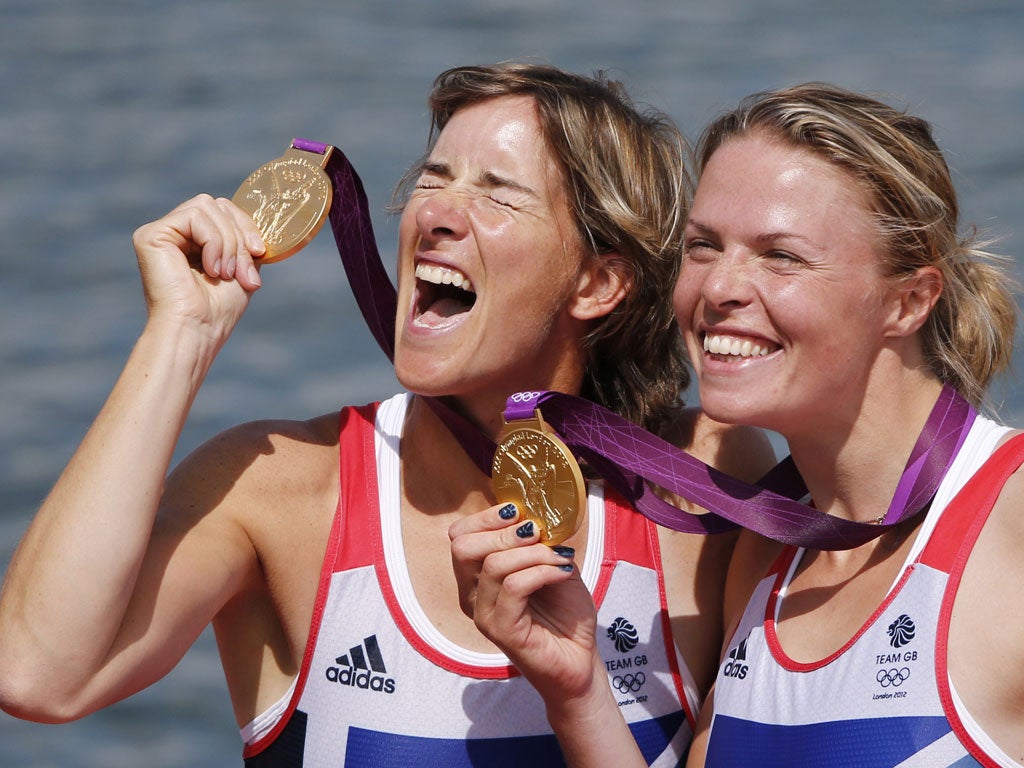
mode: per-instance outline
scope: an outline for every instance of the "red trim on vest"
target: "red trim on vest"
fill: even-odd
[[[971,755],[986,768],[998,768],[998,764],[988,756],[967,731],[953,704],[948,671],[948,636],[952,610],[966,564],[980,534],[1007,480],[1024,462],[1024,433],[1014,437],[1002,445],[969,480],[948,506],[921,556],[921,562],[949,573],[940,611],[938,629],[936,636],[936,680],[943,710],[954,732]]]
[[[960,557],[966,544],[972,546],[984,522],[1008,479],[1024,461],[1024,434],[1012,438],[998,448],[949,503],[919,559],[924,564],[948,573]],[[967,553],[962,555],[964,563],[971,548],[967,546]],[[965,538],[977,527],[969,541]],[[981,512],[981,524],[976,523]]]
[[[344,505],[349,511],[344,524],[344,533],[335,557],[330,562],[335,572],[373,565],[375,554],[367,545],[373,533],[370,516],[364,513],[367,503],[373,503],[376,510],[378,493],[374,438],[376,418],[379,402],[355,409],[352,418],[344,425],[340,443],[342,448],[340,459],[340,484]]]
[[[325,553],[303,658],[295,688],[286,709],[274,727],[263,737],[243,748],[243,759],[247,759],[260,753],[274,742],[290,721],[301,698],[308,676],[320,628],[340,545],[344,540],[345,524],[359,518],[358,514],[351,517],[345,514],[347,489],[342,483]],[[345,464],[360,464],[364,459],[353,451],[346,452],[342,449],[352,437],[345,438],[360,431],[360,424],[368,420],[372,426],[376,410],[375,404],[357,408],[347,407],[342,409],[339,416],[339,473],[342,478],[346,477]]]
[[[788,656],[782,647],[777,632],[777,624],[775,620],[776,607],[779,597],[783,575],[778,576],[774,587],[767,603],[764,625],[765,638],[771,652],[779,666],[786,670],[796,672],[809,672],[824,667],[847,652],[865,633],[896,598],[914,570],[913,565],[905,570],[896,584],[872,613],[842,647],[820,660],[809,662],[799,662]]]

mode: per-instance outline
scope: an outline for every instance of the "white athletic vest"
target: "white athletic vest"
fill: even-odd
[[[979,417],[938,491],[907,562],[893,588],[865,625],[840,651],[816,663],[797,663],[785,655],[776,636],[775,619],[803,551],[788,547],[755,590],[721,664],[716,683],[713,720],[706,760],[706,767],[780,768],[882,766],[925,768],[1018,765],[1000,752],[959,704],[949,682],[945,652],[950,613],[964,564],[1007,477],[1024,461],[1024,435],[1013,439],[993,455],[995,445],[1008,429]]]
[[[404,559],[400,527],[398,444],[409,395],[400,395],[382,404],[342,410],[341,421],[341,496],[330,537],[304,661],[291,694],[242,730],[247,768],[274,766],[443,766],[447,767],[564,766],[558,744],[547,722],[543,701],[502,655],[471,652],[450,642],[434,628],[416,601]],[[620,708],[650,765],[679,766],[691,740],[694,708],[683,680],[689,678],[675,649],[668,623],[655,525],[593,487],[589,497],[590,533],[582,576],[599,606],[598,640]]]

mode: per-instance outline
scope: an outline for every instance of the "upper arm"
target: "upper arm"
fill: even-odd
[[[1024,648],[1019,639],[1024,633],[1024,608],[1019,596],[1024,586],[1024,560],[1019,556],[1024,543],[1024,470],[1020,468],[1005,485],[968,559],[954,604],[949,629],[948,658],[950,676],[964,705],[985,732],[1006,754],[1021,754],[1024,746],[1020,723],[1024,713]]]
[[[259,580],[259,562],[246,528],[245,509],[252,504],[262,481],[250,470],[263,442],[252,425],[224,432],[194,451],[169,475],[122,625],[110,650],[106,663],[89,686],[97,700],[90,709],[104,706],[148,686],[170,671],[226,602]]]

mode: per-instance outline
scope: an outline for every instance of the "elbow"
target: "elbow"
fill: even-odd
[[[26,670],[28,664],[2,659],[0,663],[0,709],[13,717],[41,723],[56,724],[66,723],[79,719],[89,713],[85,708],[76,706],[73,698],[49,681]]]

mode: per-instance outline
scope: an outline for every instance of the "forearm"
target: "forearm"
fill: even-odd
[[[31,668],[54,677],[51,691],[75,685],[74,676],[86,680],[102,665],[121,627],[148,543],[166,475],[181,428],[215,350],[207,350],[195,333],[149,326],[139,340],[104,407],[35,518],[14,555],[0,597],[0,674]],[[31,683],[46,688],[49,681],[42,679]]]
[[[571,699],[561,699],[551,696],[547,703],[548,720],[556,734],[567,764],[573,768],[595,768],[614,765],[619,768],[643,767],[647,766],[607,684],[607,678],[600,659],[596,659],[593,681],[589,691],[582,695]]]

